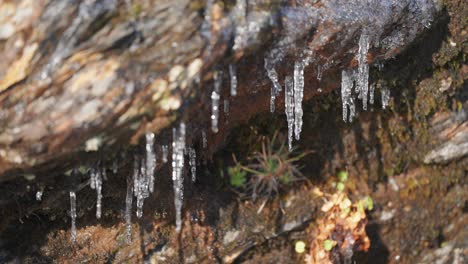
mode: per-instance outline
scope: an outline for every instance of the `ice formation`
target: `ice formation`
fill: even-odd
[[[184,177],[183,179],[184,158],[185,142],[186,128],[184,123],[181,123],[179,129],[173,128],[172,156],[172,176],[174,192],[174,203],[176,211],[176,231],[179,232],[182,226],[182,212],[181,212],[183,204],[183,185]]]
[[[70,191],[69,193],[70,199],[70,208],[71,226],[71,239],[74,243],[75,242],[77,238],[76,219],[77,216],[76,211],[76,195],[74,191]]]
[[[147,175],[146,176],[148,180],[149,187],[149,191],[151,194],[154,190],[154,177],[156,165],[156,155],[154,149],[154,140],[155,136],[154,133],[146,133],[145,137],[146,141],[146,168],[145,170]]]
[[[304,87],[304,68],[308,65],[310,60],[308,56],[295,61],[293,78],[294,80],[294,120],[294,129],[295,139],[298,140],[300,139],[300,134],[302,130],[303,119],[303,111],[302,106]]]
[[[369,102],[370,104],[374,104],[374,97],[376,84],[374,83],[372,83],[369,88]]]
[[[381,88],[381,94],[382,108],[385,109],[388,107],[390,99],[390,91],[387,87],[383,86]]]
[[[131,227],[132,229],[131,222],[132,205],[133,201],[133,193],[132,178],[128,176],[127,181],[127,188],[125,204],[125,216],[126,236],[126,241],[129,245],[131,242]]]
[[[102,190],[103,176],[103,172],[106,170],[103,168],[95,168],[91,170],[90,179],[90,186],[91,188],[96,190],[97,197],[96,204],[96,218],[100,219],[101,218],[102,204]]]
[[[285,81],[285,113],[287,118],[288,130],[288,142],[289,150],[292,150],[292,145],[294,126],[294,85],[293,80],[291,76],[286,76]]]
[[[352,96],[352,91],[354,80],[354,76],[355,76],[354,72],[345,70],[343,70],[342,73],[341,94],[342,104],[343,115],[343,119],[346,123],[347,121],[351,122],[355,115],[355,108],[354,99]],[[349,116],[348,118],[348,114],[349,112]]]
[[[369,35],[363,32],[361,35],[359,42],[359,47],[357,57],[358,63],[358,67],[356,85],[356,91],[359,93],[359,97],[362,101],[363,109],[367,111],[367,107],[369,88],[368,80],[369,78],[369,67],[367,63],[367,58],[369,47]]]
[[[133,170],[133,189],[134,195],[137,199],[137,210],[136,214],[138,218],[141,218],[143,213],[143,207],[144,201],[149,195],[149,183],[146,172],[146,167],[139,164],[144,161],[140,161],[136,155],[134,159]]]
[[[162,152],[162,161],[163,163],[167,163],[168,159],[168,154],[169,152],[168,147],[167,145],[163,145],[161,148]]]
[[[270,103],[270,112],[274,113],[275,109],[275,101],[276,97],[282,89],[278,79],[278,75],[274,67],[275,62],[274,60],[269,58],[272,55],[267,55],[264,60],[264,66],[267,73],[268,78],[269,78],[273,85],[271,88]]]
[[[214,89],[211,95],[212,105],[211,126],[212,131],[215,133],[219,132],[218,131],[219,109],[220,94],[221,90],[222,78],[222,73],[221,71],[217,71],[214,75]]]
[[[191,178],[192,182],[195,182],[196,180],[196,151],[193,147],[189,147],[188,153],[189,157],[189,163],[191,174]]]
[[[43,191],[37,191],[36,194],[36,199],[37,201],[41,201],[42,199]]]
[[[235,64],[231,64],[229,65],[230,81],[230,95],[232,96],[236,96],[237,94],[237,86],[238,82],[237,79],[236,66]]]

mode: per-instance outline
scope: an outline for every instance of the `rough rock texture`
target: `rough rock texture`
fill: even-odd
[[[315,245],[318,234],[330,234],[338,244],[325,257],[333,263],[464,263],[468,257],[466,239],[468,188],[466,148],[467,78],[467,6],[464,0],[444,0],[438,7],[431,1],[248,1],[247,15],[241,14],[241,1],[98,1],[23,1],[0,1],[0,58],[7,63],[0,64],[0,172],[0,262],[48,263],[52,262],[131,263],[147,261],[154,263],[302,263],[321,250],[323,245]],[[295,143],[300,152],[311,152],[298,164],[308,180],[288,186],[270,199],[240,200],[236,189],[229,185],[226,168],[232,165],[232,153],[242,162],[248,162],[247,156],[258,147],[259,135],[270,136],[277,130],[286,134],[284,114],[267,115],[271,82],[266,73],[264,62],[268,54],[274,58],[284,57],[275,67],[280,81],[293,72],[293,65],[305,50],[313,51],[315,60],[305,70],[304,126],[302,140]],[[197,147],[199,159],[196,183],[185,182],[182,231],[177,233],[174,227],[175,214],[169,164],[158,161],[155,192],[145,201],[143,217],[139,220],[132,213],[132,241],[127,245],[124,214],[127,177],[131,174],[134,155],[144,153],[142,144],[137,144],[141,135],[148,131],[157,132],[156,144],[170,144],[170,126],[181,121],[188,122],[188,144]],[[342,122],[338,88],[342,69],[356,67],[357,44],[364,25],[377,35],[380,45],[371,47],[368,60],[384,67],[371,67],[370,81],[391,89],[387,110],[379,111],[380,101],[368,112],[358,111],[358,117],[350,125]],[[366,211],[357,238],[370,237],[368,251],[349,248],[345,230],[321,228],[326,215],[322,208],[337,191],[336,172],[346,170],[349,176],[342,191],[354,205],[369,195],[374,200],[374,208]],[[214,71],[224,70],[222,94],[230,103],[230,115],[221,115],[218,135],[210,132],[210,100]],[[102,219],[96,220],[96,192],[89,188],[88,168],[104,168]],[[77,242],[71,243],[69,190],[77,191]],[[228,98],[229,84],[227,66],[233,62],[237,65],[239,88],[237,97]],[[294,249],[295,241],[305,241],[306,253],[298,254]],[[201,133],[208,132],[208,148],[203,150]],[[284,100],[281,95],[275,102],[279,112]],[[42,192],[42,201],[36,201],[37,191]]]
[[[74,1],[22,1],[4,1],[0,7],[4,14],[0,31],[0,57],[3,63],[0,67],[0,124],[0,169],[1,179],[23,173],[40,174],[53,168],[63,169],[63,161],[69,161],[78,153],[137,141],[140,135],[147,131],[159,132],[177,120],[195,120],[191,135],[196,136],[209,117],[207,98],[211,91],[211,78],[213,71],[223,70],[231,63],[238,64],[239,94],[231,100],[229,121],[235,124],[267,109],[271,83],[266,77],[263,62],[266,57],[279,74],[280,80],[293,72],[290,62],[310,55],[313,61],[307,72],[306,83],[311,87],[320,87],[327,92],[337,87],[339,71],[356,63],[357,39],[362,32],[369,32],[374,47],[367,58],[369,62],[391,58],[414,40],[418,33],[429,27],[439,7],[437,2],[432,0],[414,0],[356,1],[338,0],[316,1],[263,1],[258,3],[249,1],[178,1],[148,0],[130,1],[106,0]],[[217,148],[229,126],[213,139],[212,148]],[[319,93],[316,89],[306,89],[306,99]],[[315,79],[319,67],[323,78],[321,82]],[[227,96],[227,86],[221,96]]]

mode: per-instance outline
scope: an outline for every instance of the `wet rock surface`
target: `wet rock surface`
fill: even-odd
[[[11,263],[89,262],[94,263],[347,263],[464,263],[468,257],[466,245],[467,160],[466,156],[467,128],[466,3],[457,0],[433,1],[245,1],[23,1],[0,2],[0,12],[8,14],[0,18],[0,57],[7,63],[0,65],[0,174],[0,262]],[[242,196],[243,187],[232,184],[228,168],[234,168],[233,153],[240,164],[252,163],[251,154],[261,150],[260,138],[278,136],[287,149],[288,126],[284,115],[284,95],[274,96],[275,114],[268,114],[275,83],[271,73],[274,69],[284,93],[286,75],[294,79],[295,65],[309,56],[313,58],[305,68],[302,138],[293,143],[295,153],[309,153],[296,163],[305,180],[280,185],[278,193],[255,198]],[[356,100],[356,116],[351,123],[343,123],[339,88],[343,70],[359,69],[359,43],[364,29],[369,31],[371,44],[367,56],[370,84],[375,84],[375,102],[367,111],[361,111],[361,100]],[[155,184],[144,200],[141,219],[136,216],[137,198],[130,202],[130,219],[127,214],[128,190],[134,191],[134,164],[137,159],[141,177],[149,167],[146,136],[155,133]],[[172,127],[181,128],[180,123],[187,124],[185,143],[196,151],[196,179],[192,182],[190,153],[179,153],[185,161],[177,191],[173,179]],[[223,72],[220,90],[218,133],[212,133],[212,94],[216,76]],[[76,194],[76,242],[72,242],[70,190]],[[231,98],[229,65],[236,65],[237,95]],[[175,210],[174,198],[182,185],[182,211]],[[102,186],[101,219],[96,219],[99,182]],[[182,220],[179,233],[175,224],[179,212]],[[168,161],[164,161],[164,146],[169,146]],[[346,181],[336,175],[342,171],[348,172]],[[305,250],[297,251],[297,242],[304,242]],[[101,178],[89,178],[97,170]]]

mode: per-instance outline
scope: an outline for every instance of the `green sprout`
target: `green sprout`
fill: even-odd
[[[345,189],[345,185],[341,182],[337,183],[336,188],[339,189],[337,190],[341,192],[342,191]]]
[[[362,201],[364,207],[369,211],[373,210],[374,206],[374,204],[373,200],[370,196],[366,196]]]
[[[324,241],[324,249],[327,251],[331,251],[336,244],[336,241],[335,241],[328,239]]]
[[[242,187],[245,183],[247,179],[246,178],[247,172],[243,170],[242,170],[240,166],[235,166],[233,167],[229,167],[228,169],[228,173],[230,177],[230,184],[234,187]]]
[[[339,181],[343,183],[347,181],[348,177],[348,173],[345,171],[340,171],[337,176],[339,180]]]

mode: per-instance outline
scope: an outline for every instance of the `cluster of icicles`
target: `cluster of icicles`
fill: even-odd
[[[155,187],[156,154],[154,146],[155,142],[155,136],[152,132],[145,135],[145,157],[139,157],[135,155],[133,163],[133,172],[127,179],[127,186],[124,215],[126,230],[126,239],[127,243],[131,243],[132,226],[131,221],[133,198],[136,198],[136,217],[141,218],[143,214],[143,207],[145,199],[149,197],[154,191]],[[174,190],[174,203],[176,210],[176,230],[180,232],[182,224],[182,218],[181,214],[183,202],[184,176],[183,172],[185,160],[185,156],[188,156],[188,163],[190,167],[191,181],[196,182],[196,168],[197,156],[195,148],[186,145],[186,126],[182,122],[178,128],[173,128],[172,157],[171,161],[173,186]],[[106,178],[106,168],[98,166],[90,170],[90,187],[96,190],[97,195],[96,206],[96,218],[101,218],[102,212],[102,194],[103,182]],[[76,219],[77,215],[76,210],[76,204],[77,196],[75,191],[69,191],[70,201],[71,233],[71,240],[75,242],[77,238]],[[168,162],[169,146],[163,145],[161,148],[161,160],[164,164]],[[36,192],[36,200],[42,200],[43,190]],[[112,167],[112,173],[117,173],[118,167],[115,161]],[[206,149],[206,131],[202,132],[204,146]]]
[[[135,196],[137,207],[136,214],[137,218],[142,218],[144,201],[154,191],[155,183],[156,155],[154,148],[155,135],[148,132],[145,136],[145,156],[140,158],[135,155],[132,175],[127,180],[127,188],[125,204],[125,212],[126,238],[127,242],[131,243],[131,219],[133,199]],[[369,35],[362,33],[359,42],[359,48],[356,56],[358,63],[357,69],[342,70],[341,96],[344,122],[352,121],[356,113],[356,109],[353,94],[357,94],[358,99],[362,100],[363,109],[367,110],[368,103],[373,104],[375,85],[369,85],[369,66],[366,61],[369,48]],[[185,146],[186,128],[185,124],[181,123],[178,128],[173,128],[172,139],[172,152],[171,161],[174,196],[176,230],[180,232],[182,224],[182,214],[184,182],[183,173],[186,154],[188,158],[192,182],[196,182],[196,150],[190,146]],[[293,137],[299,141],[302,128],[303,111],[302,106],[304,87],[304,69],[312,61],[310,55],[295,61],[293,76],[285,76],[285,111],[288,127],[288,146],[291,151]],[[218,133],[219,105],[220,101],[223,72],[218,70],[214,75],[214,85],[211,97],[212,101],[211,128],[213,133]],[[92,170],[90,174],[90,187],[96,190],[97,195],[96,210],[96,217],[100,219],[102,208],[102,193],[103,181],[106,177],[106,168]],[[273,85],[271,90],[270,111],[275,112],[275,100],[282,88],[278,80],[278,76],[271,62],[266,57],[264,66]],[[74,242],[77,238],[76,221],[76,192],[70,191],[71,238]],[[230,96],[237,96],[237,84],[236,67],[232,63],[229,67],[230,83]],[[388,106],[389,96],[389,90],[381,87],[382,107]],[[161,159],[163,163],[168,162],[169,146],[163,145],[161,149]],[[207,140],[206,131],[202,130],[202,147],[207,148]],[[228,100],[224,100],[224,111],[226,114],[229,110]],[[36,194],[36,200],[41,200],[43,192],[39,190]],[[117,172],[116,162],[112,167],[113,173]],[[319,70],[318,79],[323,72]]]
[[[373,105],[374,101],[374,92],[376,85],[374,84],[369,85],[369,66],[367,63],[367,57],[370,43],[369,39],[369,35],[363,32],[360,37],[358,52],[356,56],[358,63],[357,69],[343,70],[342,72],[341,95],[343,111],[343,120],[351,122],[356,113],[353,94],[357,94],[358,99],[362,100],[363,109],[367,110],[368,102]],[[296,140],[300,139],[303,121],[303,112],[302,105],[304,89],[304,69],[311,63],[312,59],[311,54],[303,54],[294,64],[293,76],[286,76],[284,93],[285,97],[285,111],[288,127],[288,144],[290,151],[292,148],[293,135]],[[270,102],[270,111],[275,112],[275,99],[283,89],[278,79],[278,75],[273,66],[275,63],[270,56],[266,56],[265,61],[265,68],[268,76],[272,83]],[[388,88],[381,87],[382,107],[385,109],[388,105],[390,96]],[[317,79],[320,80],[323,71],[329,67],[325,65],[322,67],[318,67],[318,72]],[[272,53],[276,52],[273,49]]]

